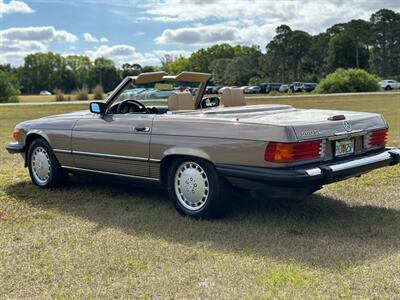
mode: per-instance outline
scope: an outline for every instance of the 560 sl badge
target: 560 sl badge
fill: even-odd
[[[320,132],[322,131],[317,130],[307,129],[308,130],[304,130],[300,132],[300,135],[303,137],[315,136],[323,134]]]

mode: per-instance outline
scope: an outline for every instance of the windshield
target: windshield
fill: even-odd
[[[136,84],[132,83],[128,85],[124,92],[115,100],[114,104],[127,100],[137,100],[144,103],[149,102],[165,102],[167,105],[168,98],[172,93],[179,92],[189,92],[192,96],[194,102],[196,98],[200,87],[200,82],[188,82],[166,81],[162,81],[158,82],[155,82],[143,84]]]

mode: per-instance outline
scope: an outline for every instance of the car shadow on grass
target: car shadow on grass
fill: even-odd
[[[348,267],[360,264],[367,260],[377,259],[385,255],[396,252],[400,249],[400,211],[376,206],[350,206],[342,201],[317,194],[309,197],[305,202],[298,204],[287,201],[260,201],[244,195],[237,195],[231,199],[229,210],[225,217],[217,220],[196,220],[180,216],[169,201],[165,192],[161,190],[116,183],[107,180],[90,177],[73,176],[66,187],[58,190],[46,190],[40,189],[27,182],[22,182],[7,186],[5,190],[8,195],[37,209],[54,211],[69,217],[77,218],[97,223],[94,235],[105,228],[115,228],[136,236],[145,235],[192,247],[202,247],[212,250],[240,255],[250,255],[326,268]]]

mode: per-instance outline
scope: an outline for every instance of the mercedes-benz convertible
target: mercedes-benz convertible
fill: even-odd
[[[375,169],[398,164],[400,159],[400,149],[386,147],[388,135],[388,125],[382,115],[374,113],[310,109],[298,109],[289,105],[246,105],[242,90],[228,87],[220,97],[205,97],[205,90],[211,74],[184,72],[176,76],[169,76],[163,72],[153,72],[125,78],[104,101],[91,102],[89,111],[81,111],[27,121],[17,125],[13,134],[16,141],[7,145],[9,153],[19,153],[23,155],[33,183],[42,188],[51,188],[63,185],[70,173],[83,172],[129,178],[139,181],[156,183],[165,188],[178,211],[184,214],[197,217],[212,217],[224,212],[230,201],[230,191],[234,188],[261,192],[272,197],[303,198],[330,183],[357,176]],[[167,105],[163,107],[149,105],[153,99],[158,103],[164,100]]]

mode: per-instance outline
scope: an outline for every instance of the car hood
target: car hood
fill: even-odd
[[[82,111],[78,111],[62,114],[47,116],[40,119],[45,119],[62,118],[77,118],[85,115],[89,115],[92,113],[88,110],[80,110]]]
[[[81,110],[83,111],[79,111],[62,114],[48,116],[37,119],[25,121],[18,124],[16,127],[28,131],[32,129],[50,129],[70,130],[78,119],[85,115],[91,115],[90,111],[86,110]]]

